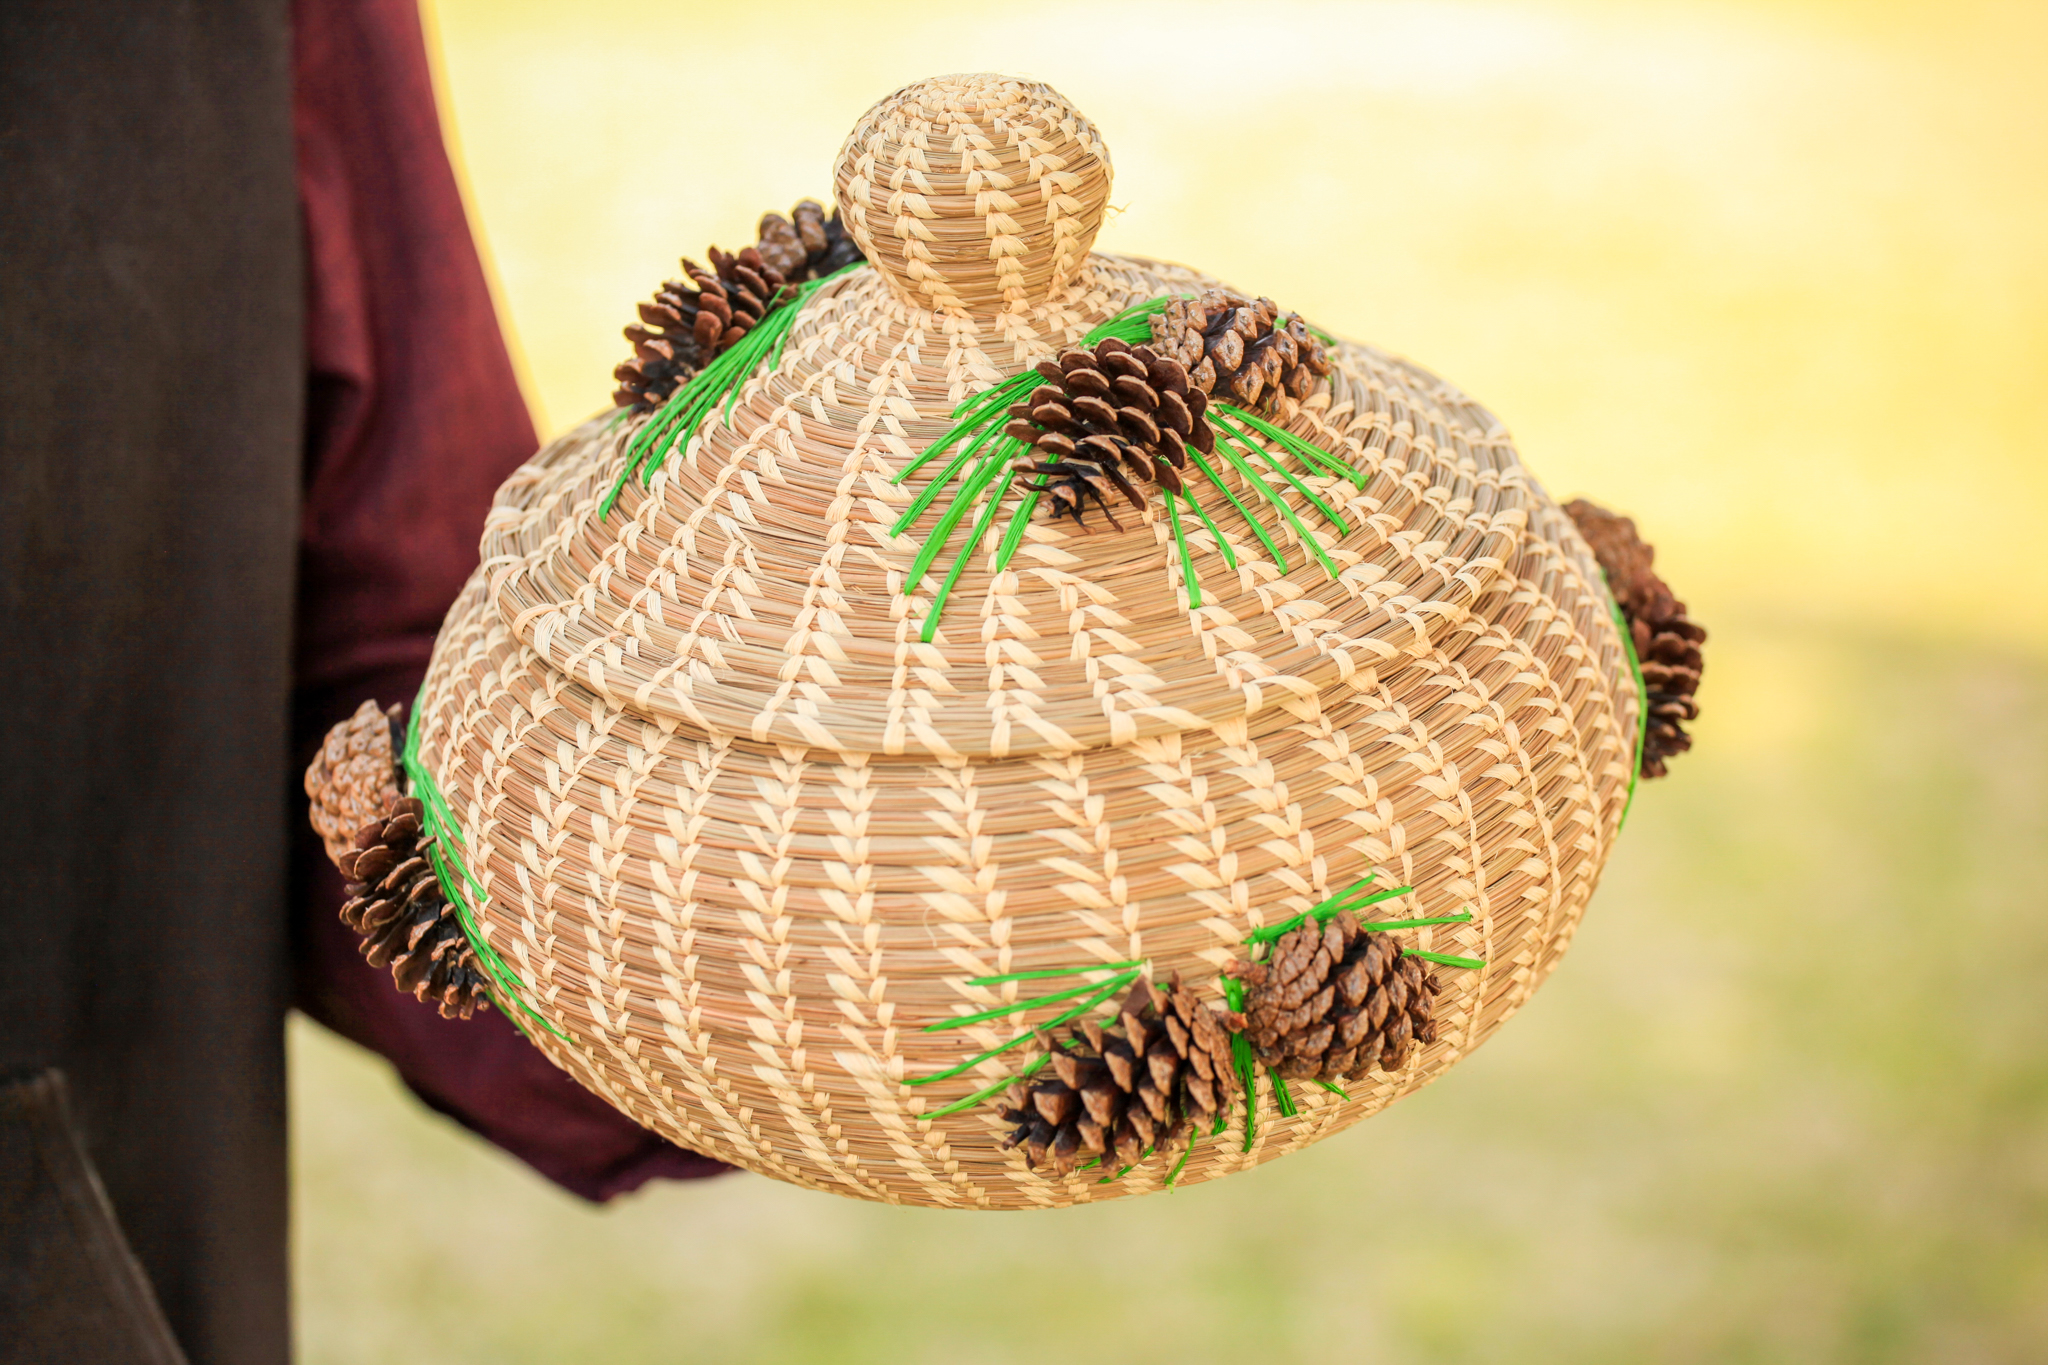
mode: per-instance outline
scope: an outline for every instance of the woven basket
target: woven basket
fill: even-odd
[[[1440,1041],[1339,1094],[1303,1086],[1290,1117],[1261,1089],[1253,1125],[1199,1141],[1175,1178],[1180,1185],[1255,1165],[1343,1129],[1431,1080],[1490,1035],[1555,967],[1595,886],[1630,792],[1639,697],[1597,564],[1490,414],[1426,371],[1365,345],[1341,343],[1330,387],[1275,420],[1371,477],[1307,480],[1357,527],[1322,537],[1335,577],[1298,552],[1284,577],[1213,489],[1198,490],[1217,524],[1186,535],[1188,565],[1160,510],[1087,536],[1035,518],[1012,565],[994,573],[994,530],[972,551],[934,638],[920,640],[934,584],[903,591],[924,527],[889,534],[936,464],[899,486],[890,480],[948,427],[956,404],[1056,351],[1131,303],[1216,283],[1191,269],[1089,252],[1110,186],[1109,156],[1089,122],[1047,86],[965,75],[910,86],[870,110],[841,150],[836,185],[846,223],[871,263],[816,290],[779,353],[653,477],[600,516],[639,423],[592,421],[545,448],[500,490],[474,576],[444,623],[416,719],[417,758],[458,826],[476,928],[518,980],[512,1011],[557,1064],[639,1122],[689,1148],[795,1183],[871,1200],[991,1209],[1054,1206],[1160,1189],[1179,1154],[1162,1151],[1119,1177],[1031,1171],[987,1103],[926,1117],[1022,1068],[1035,1049],[1015,1048],[939,1084],[910,1084],[1014,1037],[1026,1018],[929,1033],[927,1026],[1017,1000],[1020,984],[971,985],[989,975],[1140,960],[1211,998],[1249,931],[1298,915],[1369,873],[1414,891],[1382,908],[1418,918],[1471,910],[1471,922],[1403,935],[1410,946],[1485,959],[1482,969],[1443,972]]]

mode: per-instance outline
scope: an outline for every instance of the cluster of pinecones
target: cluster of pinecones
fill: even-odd
[[[487,980],[433,869],[421,801],[400,796],[396,759],[402,706],[383,711],[367,700],[356,714],[332,729],[304,779],[312,803],[312,823],[348,884],[341,919],[364,938],[362,952],[373,966],[390,968],[397,987],[437,1006],[442,1016],[467,1018],[488,1001]]]
[[[828,217],[820,204],[807,199],[796,206],[790,219],[771,212],[760,220],[757,243],[732,256],[712,246],[710,271],[686,257],[681,262],[687,281],[667,281],[650,301],[638,304],[639,322],[624,329],[634,354],[614,370],[616,405],[644,412],[664,402],[679,386],[746,335],[769,311],[786,301],[793,286],[824,276],[865,257],[845,232],[836,211]]]
[[[1279,938],[1267,960],[1241,966],[1237,973],[1244,986],[1244,1012],[1225,1019],[1232,1029],[1245,1032],[1259,1061],[1287,1078],[1330,1081],[1362,1077],[1376,1065],[1390,1073],[1404,1066],[1412,1045],[1435,1042],[1434,999],[1441,989],[1437,978],[1387,934],[1364,930],[1348,911],[1322,924],[1312,919]]]
[[[1064,1046],[1056,1045],[1048,1058],[1054,1077],[1030,1083],[1017,1105],[998,1110],[1003,1121],[1016,1125],[1005,1145],[1024,1148],[1029,1165],[1064,1175],[1090,1156],[1113,1168],[1133,1164],[1147,1152],[1215,1119],[1237,1094],[1229,1037],[1221,1015],[1210,1007],[1197,1004],[1176,975],[1165,992],[1140,979],[1122,1003],[1119,1019],[1105,1029],[1088,1020],[1076,1025]]]
[[[1151,319],[1153,349],[1187,367],[1193,385],[1205,393],[1248,410],[1271,411],[1283,393],[1300,402],[1335,368],[1326,348],[1298,316],[1282,317],[1277,305],[1267,298],[1252,300],[1214,288],[1193,299],[1176,300]]]
[[[1639,538],[1633,521],[1578,498],[1565,507],[1594,552],[1627,625],[1643,676],[1648,714],[1640,772],[1650,778],[1666,775],[1666,759],[1690,749],[1692,740],[1681,726],[1699,716],[1695,695],[1704,669],[1701,647],[1708,632],[1688,617],[1685,606],[1653,570],[1654,549]]]
[[[1030,486],[1051,498],[1053,517],[1068,516],[1086,530],[1086,508],[1093,502],[1116,529],[1122,529],[1109,506],[1118,495],[1142,511],[1146,495],[1140,483],[1156,484],[1171,494],[1184,491],[1185,446],[1207,455],[1215,449],[1215,437],[1206,415],[1211,399],[1228,400],[1246,409],[1271,408],[1283,392],[1303,399],[1333,367],[1328,354],[1297,316],[1283,321],[1271,300],[1248,301],[1220,290],[1176,302],[1152,317],[1153,343],[1134,347],[1112,337],[1091,348],[1072,348],[1036,367],[1049,382],[1009,409],[1007,433],[1029,448],[1015,469],[1038,480]]]

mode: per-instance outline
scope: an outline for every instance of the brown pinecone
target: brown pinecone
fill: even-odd
[[[1643,677],[1649,714],[1640,770],[1643,777],[1665,776],[1667,758],[1690,749],[1692,741],[1681,725],[1697,718],[1696,692],[1704,666],[1701,647],[1708,635],[1705,629],[1688,618],[1685,606],[1653,570],[1654,549],[1639,538],[1633,521],[1578,498],[1565,508],[1596,555],[1629,629]]]
[[[634,354],[613,371],[619,386],[614,395],[615,405],[645,411],[665,401],[679,386],[741,338],[778,304],[786,300],[787,283],[782,273],[767,263],[758,247],[747,247],[734,257],[711,247],[712,270],[708,270],[686,257],[680,262],[688,280],[666,282],[651,301],[637,305],[641,321],[624,329],[624,336],[634,344]]]
[[[828,218],[822,206],[811,199],[796,204],[790,219],[771,212],[760,219],[757,247],[765,261],[793,285],[826,276],[865,257],[857,245],[845,232],[836,209]]]
[[[1192,385],[1211,396],[1251,411],[1271,411],[1283,393],[1300,402],[1335,368],[1325,346],[1296,314],[1284,316],[1270,299],[1249,300],[1224,290],[1211,290],[1194,299],[1177,300],[1151,318],[1153,349],[1187,367]]]
[[[363,954],[373,966],[389,966],[395,983],[418,999],[436,1004],[443,1017],[468,1019],[479,1005],[488,1004],[487,983],[453,907],[443,894],[428,851],[422,802],[394,794],[382,816],[365,823],[336,863],[348,882],[349,899],[340,910],[343,921],[364,937]]]
[[[366,700],[349,719],[333,727],[304,775],[304,789],[311,802],[311,823],[322,839],[329,858],[337,862],[353,845],[355,831],[387,808],[389,802],[399,795],[396,755],[402,744],[401,731],[402,703],[381,711],[373,700]]]
[[[1223,1015],[1195,1001],[1176,973],[1167,992],[1139,979],[1122,1004],[1120,1018],[1106,1030],[1088,1019],[1074,1026],[1069,1044],[1054,1047],[1049,1059],[1053,1077],[1031,1082],[1017,1106],[999,1109],[1000,1118],[1017,1126],[1004,1145],[1025,1148],[1028,1164],[1064,1175],[1089,1156],[1100,1157],[1106,1166],[1127,1166],[1194,1126],[1212,1122],[1238,1091]]]
[[[1041,480],[1032,487],[1050,495],[1054,517],[1068,515],[1085,528],[1084,510],[1091,499],[1115,527],[1121,528],[1110,509],[1110,496],[1118,493],[1142,511],[1146,496],[1134,480],[1153,482],[1174,493],[1183,491],[1184,442],[1204,453],[1214,450],[1214,435],[1205,418],[1207,396],[1191,384],[1186,367],[1146,346],[1132,347],[1112,337],[1089,349],[1075,348],[1037,366],[1048,381],[1011,408],[1006,434],[1027,444],[1030,453],[1014,467]]]
[[[1243,1017],[1229,1016],[1225,1022],[1247,1034],[1258,1060],[1290,1078],[1330,1080],[1363,1077],[1376,1064],[1389,1073],[1404,1065],[1413,1042],[1432,1043],[1437,1037],[1432,1005],[1441,985],[1419,959],[1407,956],[1391,935],[1363,930],[1354,915],[1345,911],[1324,924],[1311,920],[1279,938],[1267,960],[1247,965],[1238,973],[1246,991]]]

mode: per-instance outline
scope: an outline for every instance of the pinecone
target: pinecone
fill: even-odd
[[[1335,368],[1326,348],[1297,314],[1284,316],[1270,299],[1250,300],[1224,290],[1211,290],[1192,300],[1177,300],[1151,319],[1153,346],[1158,353],[1187,367],[1191,384],[1205,393],[1251,411],[1271,411],[1283,393],[1300,402]]]
[[[1017,471],[1041,478],[1033,487],[1051,496],[1054,516],[1069,515],[1085,529],[1084,509],[1091,499],[1119,530],[1108,499],[1118,493],[1142,511],[1146,498],[1133,479],[1147,480],[1175,493],[1183,490],[1184,442],[1204,453],[1214,450],[1214,435],[1205,418],[1207,396],[1192,384],[1184,366],[1146,346],[1134,348],[1112,337],[1090,349],[1074,348],[1037,367],[1049,382],[1031,392],[1024,402],[1011,406],[1006,434],[1028,444],[1031,457],[1017,462]]]
[[[1031,1083],[1018,1106],[999,1109],[1000,1118],[1017,1126],[1004,1145],[1025,1148],[1028,1164],[1064,1175],[1087,1156],[1101,1157],[1105,1165],[1126,1166],[1190,1128],[1213,1120],[1236,1095],[1236,1077],[1222,1014],[1195,1001],[1176,973],[1167,992],[1139,979],[1122,1003],[1120,1019],[1106,1030],[1087,1019],[1073,1027],[1070,1044],[1054,1047],[1049,1060],[1054,1076]]]
[[[1330,1080],[1363,1077],[1377,1063],[1390,1073],[1404,1065],[1413,1042],[1433,1043],[1437,1036],[1432,1004],[1440,988],[1437,978],[1387,934],[1363,930],[1349,911],[1323,924],[1310,920],[1280,938],[1267,960],[1247,965],[1238,973],[1245,987],[1245,1011],[1225,1021],[1246,1033],[1260,1062],[1291,1078]]]
[[[329,858],[337,862],[352,847],[355,831],[387,808],[389,801],[400,795],[395,755],[402,743],[400,732],[404,705],[395,703],[388,711],[380,710],[374,701],[366,700],[350,718],[332,728],[304,776],[304,791],[311,800],[311,823],[322,839]]]
[[[398,797],[394,792],[383,816],[366,822],[355,834],[352,847],[336,860],[348,884],[349,899],[341,909],[341,919],[364,938],[363,953],[372,966],[389,966],[396,986],[438,1006],[442,1017],[467,1019],[487,1000],[487,982],[452,906],[444,896],[429,855],[432,840],[424,840],[424,807],[418,799]]]
[[[826,276],[865,257],[857,245],[845,232],[836,209],[828,218],[822,206],[813,200],[803,200],[794,207],[790,220],[771,212],[760,219],[757,247],[765,261],[793,285]]]
[[[1578,498],[1565,508],[1596,555],[1627,625],[1642,672],[1649,715],[1640,772],[1646,779],[1666,775],[1666,759],[1691,747],[1692,740],[1681,727],[1699,715],[1695,695],[1704,668],[1701,646],[1708,636],[1705,629],[1688,618],[1685,605],[1653,571],[1654,549],[1639,538],[1633,521]]]
[[[769,265],[758,248],[749,246],[735,256],[710,248],[713,269],[708,271],[687,257],[680,262],[689,281],[667,281],[651,301],[637,306],[641,322],[625,327],[624,336],[634,344],[634,355],[615,369],[615,405],[642,411],[658,406],[694,374],[743,337],[768,312],[786,299],[787,282],[781,272]]]

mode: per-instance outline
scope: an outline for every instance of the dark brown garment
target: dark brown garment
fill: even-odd
[[[204,4],[9,0],[0,9],[0,670],[0,946],[0,1066],[64,1069],[87,1150],[180,1343],[200,1365],[275,1365],[288,1357],[283,1013],[286,1005],[285,785],[304,361],[299,216],[293,188],[287,11],[280,0],[210,0]],[[0,1361],[16,1361],[23,1337],[0,1327]]]
[[[53,1365],[185,1365],[185,1357],[170,1334],[145,1275],[130,1250],[72,1122],[61,1072],[48,1071],[0,1080],[0,1223],[10,1234],[0,1238],[0,1325],[9,1337],[9,1357]]]
[[[491,490],[534,446],[443,148],[412,0],[173,0],[0,3],[0,769],[0,1067],[61,1067],[70,1078],[82,1139],[179,1342],[198,1365],[277,1365],[288,1358],[282,1021],[293,992],[310,1014],[384,1054],[427,1101],[587,1197],[606,1198],[652,1178],[724,1169],[641,1130],[544,1061],[500,1016],[444,1022],[360,960],[336,915],[340,887],[315,851],[299,865],[296,982],[287,961],[286,847],[311,843],[297,774],[325,722],[367,696],[410,701],[442,614],[471,567]],[[0,1302],[0,1365],[12,1365],[33,1338],[8,1326],[34,1306]]]
[[[585,1198],[606,1199],[654,1179],[711,1175],[729,1169],[642,1129],[548,1062],[498,1012],[456,1021],[394,989],[389,973],[363,963],[357,937],[338,920],[342,885],[309,826],[297,777],[327,729],[366,700],[412,702],[444,614],[471,571],[494,490],[538,444],[496,320],[444,145],[414,0],[296,0],[293,37],[299,186],[306,224],[308,397],[292,786],[296,1004],[319,1022],[383,1055],[421,1099]]]

